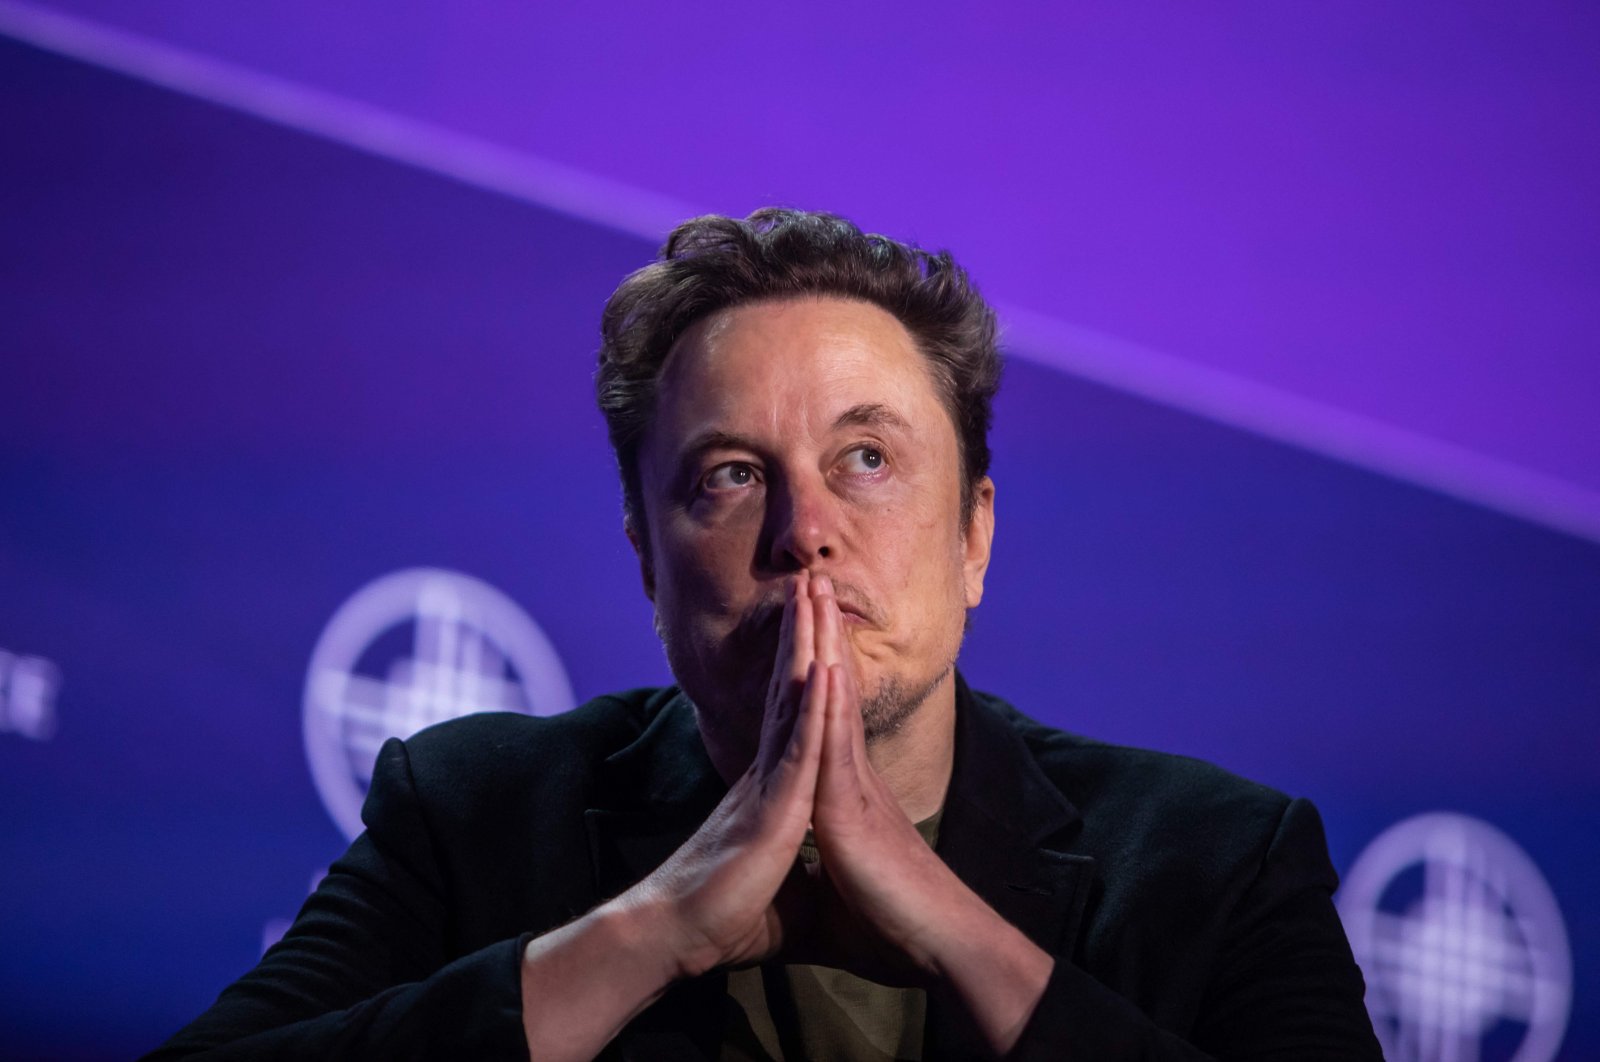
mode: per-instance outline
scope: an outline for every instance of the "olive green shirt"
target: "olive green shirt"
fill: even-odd
[[[770,963],[730,973],[728,983],[730,1003],[721,1054],[722,1062],[796,1062],[800,1059],[846,1060],[864,1062],[921,1062],[927,998],[923,989],[896,988],[875,983],[839,969],[815,965]],[[936,843],[941,812],[915,825],[930,847]],[[798,856],[804,863],[815,864],[820,857],[809,832]]]

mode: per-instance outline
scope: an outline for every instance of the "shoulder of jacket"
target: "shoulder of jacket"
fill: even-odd
[[[498,783],[522,789],[540,778],[555,783],[585,775],[610,755],[638,738],[656,711],[677,691],[671,688],[642,688],[596,697],[570,710],[546,717],[509,712],[477,712],[430,726],[405,741],[411,772],[420,787],[436,781],[455,787],[469,783],[476,788],[495,788]]]
[[[987,694],[975,694],[986,706],[1000,714],[1028,748],[1043,772],[1071,802],[1087,814],[1093,809],[1108,811],[1125,805],[1137,807],[1145,815],[1154,810],[1181,820],[1200,818],[1212,820],[1218,815],[1275,821],[1283,814],[1291,799],[1281,791],[1253,781],[1207,761],[1185,755],[1106,742],[1054,728],[1036,721],[1000,698]]]

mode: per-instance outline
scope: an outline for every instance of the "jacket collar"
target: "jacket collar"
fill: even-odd
[[[945,803],[936,850],[964,882],[1043,948],[1055,952],[1068,942],[1060,938],[1071,927],[1062,921],[1064,894],[1077,884],[1077,872],[1061,868],[1080,866],[1082,857],[1069,856],[1065,850],[1082,825],[1082,814],[1047,777],[1015,725],[1027,721],[1006,704],[974,694],[958,674],[956,740],[952,776]]]
[[[1081,814],[1045,775],[1017,728],[1023,717],[1001,702],[974,694],[956,674],[956,746],[936,851],[969,887],[1043,949],[1066,960],[1077,935],[1092,876],[1093,860],[1065,851],[1081,825]],[[604,761],[599,805],[585,812],[597,897],[614,896],[655,869],[693,834],[728,790],[704,750],[691,701],[677,689],[660,692],[646,705],[647,719],[639,738]],[[714,975],[678,984],[631,1025],[613,1046],[621,1058],[717,1057],[726,995],[726,977]],[[931,998],[926,1040],[930,1057],[960,1057],[967,1033],[962,1022]]]
[[[645,815],[653,819],[691,817],[698,813],[702,820],[728,790],[711,763],[701,738],[693,703],[682,691],[673,686],[656,692],[643,704],[643,728],[632,742],[610,755],[603,763],[598,791],[599,806],[623,816]]]
[[[1067,961],[1078,933],[1093,874],[1093,859],[1065,850],[1081,828],[1082,815],[1045,774],[1016,726],[1026,720],[1008,705],[973,693],[958,673],[955,759],[935,849],[957,876],[1011,924],[1060,961]],[[925,1042],[927,1059],[960,1058],[979,1054],[967,1022],[937,998],[930,998]]]
[[[597,901],[617,895],[658,867],[707,819],[727,790],[703,746],[691,701],[675,688],[661,691],[647,703],[645,728],[633,742],[607,758],[601,769],[597,806],[586,810],[585,817]],[[607,1058],[658,1060],[717,1058],[725,1020],[726,976],[715,974],[676,984],[664,996],[629,1023],[603,1055]]]

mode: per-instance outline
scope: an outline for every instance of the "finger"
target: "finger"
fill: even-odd
[[[859,776],[864,780],[872,770],[866,747],[864,716],[861,709],[858,687],[852,669],[842,664],[838,669],[838,723],[846,731],[851,751],[851,759]]]
[[[802,580],[804,573],[784,580],[785,600],[767,696],[768,714],[780,702],[794,678],[791,663],[794,652],[796,615],[803,605],[809,605],[808,595],[804,592]]]
[[[794,621],[797,610],[810,605],[796,594],[796,583],[792,578],[785,583],[786,596],[774,661],[763,709],[756,761],[752,766],[763,772],[770,770],[790,736],[794,713],[790,705],[794,698],[787,695],[789,681],[787,660],[792,650]]]
[[[814,625],[808,587],[809,574],[803,569],[785,582],[786,600],[765,708],[759,754],[764,768],[769,768],[788,743],[803,694],[813,653]]]
[[[841,663],[826,668],[829,678],[828,696],[825,707],[826,723],[817,784],[818,804],[845,812],[859,803],[853,799],[860,790],[855,761],[857,754],[851,735],[848,715],[855,709],[847,703],[844,687],[845,669]]]
[[[813,608],[810,603],[812,581],[808,571],[802,570],[796,575],[795,614],[790,651],[789,676],[796,690],[805,683],[815,657]]]
[[[793,627],[797,600],[797,581],[793,576],[784,581],[784,602],[771,674],[769,678],[767,702],[769,706],[775,704],[783,682],[787,680],[787,661],[792,652]]]
[[[843,622],[831,579],[826,575],[816,577],[812,585],[813,619],[815,626],[816,659],[825,666],[842,663],[844,659]]]
[[[790,742],[790,754],[803,763],[809,763],[813,773],[820,760],[825,735],[827,702],[830,694],[829,672],[816,661],[810,667],[794,732]]]
[[[866,763],[864,732],[850,661],[846,648],[843,614],[839,607],[832,580],[826,575],[813,579],[812,596],[814,605],[818,663],[838,672],[830,682],[829,719],[824,758],[841,769],[859,773]]]
[[[827,669],[813,664],[805,684],[794,726],[780,756],[772,766],[771,784],[776,797],[780,802],[794,801],[797,827],[802,835],[811,815],[812,797],[816,789],[824,739],[829,681]]]

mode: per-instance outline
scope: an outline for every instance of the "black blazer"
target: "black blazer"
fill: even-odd
[[[383,746],[363,815],[367,827],[306,903],[286,937],[200,1017],[148,1058],[527,1058],[520,1017],[519,957],[524,941],[579,916],[652,871],[704,821],[726,790],[703,749],[690,702],[674,688],[601,697],[559,717],[476,714]],[[1039,725],[997,698],[972,693],[958,678],[956,759],[936,849],[963,881],[1059,961],[1014,1057],[1055,1059],[1382,1058],[1362,1002],[1363,987],[1330,898],[1336,882],[1315,808],[1199,761],[1094,742]],[[726,977],[715,974],[677,985],[623,1030],[602,1057],[716,1059],[723,1025]],[[931,997],[925,1043],[930,1059],[974,1054],[963,1017]]]

